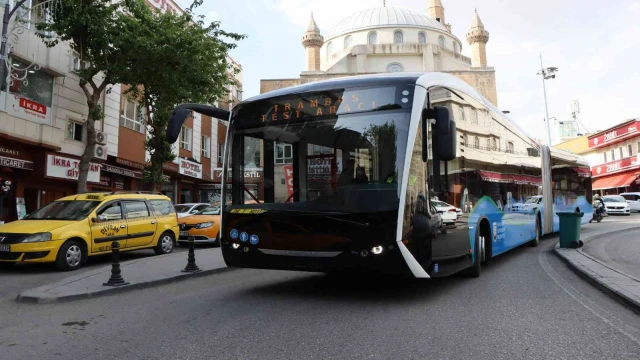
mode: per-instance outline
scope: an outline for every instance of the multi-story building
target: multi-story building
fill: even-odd
[[[593,190],[602,194],[616,194],[627,191],[640,191],[640,119],[633,119],[588,136],[588,145],[589,151],[585,153],[590,162],[593,181]]]
[[[0,180],[4,186],[0,190],[0,221],[12,221],[19,217],[17,208],[23,205],[28,213],[56,199],[75,193],[77,185],[79,159],[85,148],[86,136],[85,122],[88,112],[85,95],[79,85],[79,79],[75,72],[83,65],[67,43],[63,43],[48,49],[37,36],[32,22],[23,33],[15,33],[15,41],[10,43],[11,68],[17,78],[3,86],[0,93]],[[147,132],[143,116],[138,110],[140,104],[123,95],[127,85],[115,85],[109,87],[102,100],[105,113],[105,120],[96,123],[98,145],[88,176],[88,190],[116,191],[121,190],[144,190],[148,187],[142,183],[142,173],[149,159],[144,146]],[[209,201],[216,193],[213,169],[221,166],[221,148],[226,135],[226,126],[216,119],[196,114],[185,125],[184,130],[174,148],[174,153],[178,156],[174,162],[164,164],[166,182],[161,190],[176,202]],[[183,11],[173,0],[148,0],[147,4],[163,11]],[[227,105],[237,103],[242,93],[242,72],[236,76],[237,84],[233,88],[229,98],[223,100]],[[38,11],[19,12],[18,16],[33,19]],[[29,7],[37,5],[39,0],[28,0]],[[32,62],[40,68],[27,68]],[[240,70],[242,66],[230,59]],[[17,23],[13,18],[9,28]]]

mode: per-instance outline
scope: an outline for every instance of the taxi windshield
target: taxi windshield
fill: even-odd
[[[98,201],[55,201],[39,209],[25,217],[24,220],[80,220],[85,218],[102,202]]]
[[[219,215],[220,213],[220,207],[216,205],[212,205],[214,206],[209,206],[203,209],[194,215]]]

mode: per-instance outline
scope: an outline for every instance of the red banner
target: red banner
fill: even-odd
[[[638,156],[634,156],[626,158],[616,161],[610,162],[600,165],[592,167],[592,177],[607,175],[618,172],[622,170],[626,170],[628,168],[640,165],[638,161]]]
[[[629,123],[629,122],[612,129],[599,134],[588,139],[589,144],[589,148],[594,148],[603,146],[606,144],[612,143],[621,138],[626,137],[631,134],[638,133],[640,129],[640,121],[634,121],[636,122]]]
[[[287,184],[288,195],[290,198],[293,194],[293,169],[292,165],[284,165],[283,167],[284,171],[286,186]]]

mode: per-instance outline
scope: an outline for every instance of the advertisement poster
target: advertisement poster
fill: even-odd
[[[293,194],[293,166],[291,165],[284,165],[283,167],[284,171],[286,186],[287,184],[288,197],[291,197]]]
[[[80,160],[48,154],[47,159],[46,176],[71,180],[77,180],[79,175],[79,168]],[[101,168],[99,164],[94,163],[90,163],[87,179],[88,182],[96,183],[100,183]]]
[[[16,202],[17,216],[18,220],[22,220],[27,214],[26,213],[25,199],[23,198],[16,198]]]

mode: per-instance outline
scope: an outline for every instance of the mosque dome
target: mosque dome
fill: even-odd
[[[391,7],[379,7],[364,10],[353,14],[339,21],[329,32],[326,40],[348,33],[361,30],[391,27],[412,27],[426,29],[432,29],[445,32],[449,32],[447,28],[441,23],[425,14],[407,8]]]

